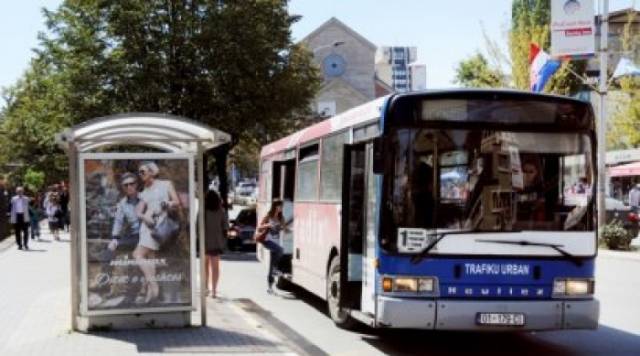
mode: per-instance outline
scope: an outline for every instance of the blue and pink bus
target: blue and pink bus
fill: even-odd
[[[568,98],[514,91],[478,90],[457,90],[399,94],[374,100],[267,145],[261,150],[258,215],[263,217],[274,198],[284,200],[286,219],[293,218],[293,229],[280,237],[286,254],[280,262],[281,276],[326,300],[330,316],[338,326],[349,327],[358,321],[374,327],[456,330],[525,330],[592,329],[598,326],[599,304],[594,297],[594,265],[597,249],[594,189],[596,181],[594,117],[590,104]],[[259,248],[258,255],[265,258],[268,251]]]

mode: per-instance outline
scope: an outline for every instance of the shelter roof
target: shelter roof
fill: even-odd
[[[117,145],[141,145],[175,153],[184,152],[196,152],[198,143],[206,150],[230,142],[231,138],[229,134],[209,127],[200,123],[180,116],[152,113],[129,113],[97,118],[80,124],[66,130],[58,135],[58,142],[65,150],[72,143],[76,144],[78,152],[88,152],[103,147]]]

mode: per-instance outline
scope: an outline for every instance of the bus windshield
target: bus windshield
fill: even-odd
[[[551,133],[481,130],[414,128],[393,128],[389,134],[389,157],[384,196],[386,209],[381,243],[386,249],[395,250],[398,228],[419,228],[435,231],[453,231],[458,230],[484,232],[543,231],[591,231],[594,224],[593,197],[594,170],[590,136],[580,133]]]

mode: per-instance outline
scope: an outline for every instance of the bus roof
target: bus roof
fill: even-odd
[[[390,96],[384,96],[354,108],[310,126],[263,147],[261,151],[261,157],[265,157],[294,147],[344,129],[361,124],[379,118],[386,99]]]
[[[565,96],[547,94],[508,89],[494,89],[462,88],[460,89],[430,90],[390,95],[378,98],[372,101],[356,107],[330,118],[296,132],[288,136],[264,146],[261,151],[261,158],[296,147],[305,143],[344,129],[362,124],[380,117],[382,109],[388,98],[393,104],[398,98],[409,97],[431,97],[435,98],[450,94],[456,95],[465,94],[487,95],[494,94],[502,94],[515,97],[526,97],[530,96],[545,97],[552,100],[560,100],[584,104],[589,104],[579,100]]]

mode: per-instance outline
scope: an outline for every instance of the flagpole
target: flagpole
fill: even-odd
[[[597,199],[598,237],[606,222],[606,207],[605,203],[606,183],[606,125],[606,99],[607,93],[608,41],[608,0],[600,0],[601,8],[600,37],[600,54],[599,95],[599,114],[597,132],[597,161],[598,159]]]

